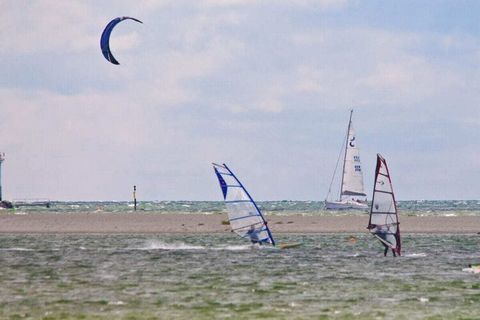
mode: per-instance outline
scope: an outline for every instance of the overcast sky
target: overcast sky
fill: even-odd
[[[480,1],[464,1],[233,0],[185,1],[35,1],[7,0],[0,3],[0,149],[7,157],[2,167],[4,199],[47,198],[54,200],[130,200],[133,184],[138,185],[138,197],[143,200],[221,200],[221,194],[210,162],[227,163],[257,200],[324,200],[347,126],[349,109],[354,108],[354,124],[364,169],[367,194],[371,195],[376,152],[381,153],[387,160],[398,199],[480,199]],[[101,54],[99,39],[105,25],[117,16],[132,16],[145,22],[124,21],[113,30],[110,47],[120,66],[107,62]]]

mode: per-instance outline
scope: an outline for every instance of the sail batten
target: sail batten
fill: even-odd
[[[400,255],[401,251],[401,242],[397,208],[390,176],[387,164],[384,158],[378,154],[377,157],[377,161],[372,200],[370,211],[369,223],[367,227],[373,235],[377,238],[384,244],[392,249],[396,254]]]
[[[384,191],[380,190],[375,190],[375,192],[387,194],[393,195],[393,192]]]
[[[239,220],[249,218],[253,216],[254,215],[249,215],[245,216],[237,217],[229,219],[231,221]]]
[[[342,193],[342,195],[349,196],[366,196],[366,194],[364,193],[357,192],[346,190],[345,189]]]
[[[260,210],[248,192],[232,171],[225,165],[213,164],[214,170],[219,182],[223,195],[225,204],[227,208],[230,225],[233,231],[243,238],[251,238],[251,233],[254,232],[259,242],[269,243],[275,246],[275,242],[264,218]]]
[[[244,229],[246,227],[242,226],[244,227],[234,228],[232,228],[232,231],[236,232],[236,231]],[[249,237],[246,233],[242,235],[241,236],[241,237],[245,237],[247,238]],[[253,225],[253,226],[257,225],[261,225],[261,223],[259,222],[254,224]],[[266,231],[266,229],[260,229],[260,231]]]
[[[251,202],[248,200],[228,200],[228,201],[226,200],[223,202],[228,203],[238,203],[247,202]]]

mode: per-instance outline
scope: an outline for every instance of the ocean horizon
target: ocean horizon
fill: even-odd
[[[399,215],[418,216],[480,216],[480,200],[404,200],[397,202]],[[38,212],[72,213],[79,212],[104,212],[125,213],[132,212],[134,208],[133,201],[124,201],[107,200],[103,201],[49,201],[50,206],[29,206],[33,201],[15,202],[20,206],[14,210],[19,213]],[[368,211],[356,210],[344,210],[340,211],[326,210],[323,201],[307,201],[283,200],[281,201],[258,201],[257,204],[265,215],[320,215],[324,216],[347,215],[363,215]],[[137,212],[145,212],[163,214],[219,214],[226,213],[226,208],[223,201],[137,201]]]

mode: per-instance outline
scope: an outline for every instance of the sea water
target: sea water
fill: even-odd
[[[232,234],[187,234],[165,235],[143,234],[99,235],[23,235],[0,235],[0,319],[478,319],[480,315],[480,276],[462,271],[469,263],[480,262],[480,234],[443,235],[409,234],[403,235],[403,256],[395,258],[391,256],[383,257],[383,249],[379,242],[367,234],[277,234],[278,242],[302,242],[304,246],[283,250],[267,247],[251,247]]]
[[[450,200],[434,201],[416,200],[414,201],[398,201],[398,207],[401,215],[422,216],[471,216],[480,215],[480,200]],[[224,203],[220,201],[140,201],[137,206],[138,211],[148,212],[161,214],[168,213],[178,213],[187,214],[192,213],[209,214],[222,213],[226,212]],[[334,215],[343,215],[347,214],[352,215],[366,213],[362,211],[335,211],[325,210],[324,201],[259,201],[258,205],[266,215],[290,215],[294,214],[309,215],[321,215],[325,216]],[[132,202],[120,201],[84,202],[57,202],[51,202],[50,208],[42,207],[22,207],[15,209],[18,214],[26,213],[34,211],[65,213],[86,212],[131,212],[134,206]]]

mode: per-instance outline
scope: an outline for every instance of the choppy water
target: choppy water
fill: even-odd
[[[474,215],[480,215],[480,200],[457,201],[453,200],[443,201],[431,201],[418,200],[414,201],[399,201],[399,210],[402,215],[424,216],[429,215],[451,216]],[[138,203],[138,210],[159,213],[201,213],[208,214],[225,212],[225,206],[223,202],[209,201],[146,201]],[[360,211],[329,211],[325,210],[323,201],[266,201],[257,203],[266,214],[279,215],[301,214],[306,215],[329,215],[364,214]],[[65,212],[128,212],[133,210],[133,204],[130,202],[112,202],[52,202],[51,208],[37,207],[21,207],[17,209],[17,213],[21,213],[34,211]]]
[[[467,264],[480,261],[480,235],[405,235],[403,244],[405,256],[399,258],[383,257],[382,249],[376,240],[365,234],[356,234],[358,241],[354,244],[346,240],[350,235],[342,234],[330,235],[304,234],[279,236],[280,241],[305,243],[301,248],[285,250],[266,248],[258,249],[252,248],[233,235],[0,235],[0,318],[21,319],[25,318],[64,319],[71,318],[106,319],[353,319],[477,319],[480,315],[480,276],[461,271]]]

